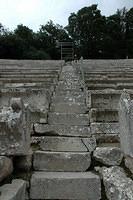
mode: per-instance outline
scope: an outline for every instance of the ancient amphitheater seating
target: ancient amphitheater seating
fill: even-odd
[[[130,174],[133,173],[133,141],[132,137],[133,103],[133,60],[85,60],[74,63],[74,62],[65,64],[64,61],[47,61],[17,60],[0,60],[0,200],[44,200],[49,199],[58,200],[104,200],[133,199],[133,181]]]
[[[105,140],[105,136],[107,139],[107,141],[112,140],[110,141],[114,140],[119,141],[119,137],[116,137],[119,133],[118,107],[119,100],[123,89],[127,89],[132,95],[133,87],[133,60],[84,60],[83,63],[79,63],[78,66],[83,72],[84,76],[84,80],[88,93],[89,104],[91,119],[91,129],[92,131],[96,136],[100,142]],[[114,138],[113,140],[113,136],[114,134]]]

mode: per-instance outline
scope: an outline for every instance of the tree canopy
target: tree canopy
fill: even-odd
[[[58,24],[54,24],[51,20],[45,24],[40,26],[39,30],[36,32],[20,23],[13,32],[7,29],[0,23],[0,58],[13,59],[60,59],[60,50],[57,46],[58,41],[72,41],[74,44],[74,50],[78,57],[82,56],[87,59],[98,59],[102,58],[106,59],[113,58],[111,59],[129,58],[133,58],[133,8],[126,10],[126,8],[119,10],[111,16],[106,17],[102,15],[96,4],[91,6],[82,8],[76,13],[71,13],[68,19],[68,24],[65,28]]]

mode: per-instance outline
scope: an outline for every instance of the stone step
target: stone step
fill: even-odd
[[[61,171],[62,172],[80,172],[85,171],[90,167],[91,161],[91,157],[89,152],[75,152],[77,153],[71,152],[51,152],[37,151],[34,153],[33,160],[33,166],[34,170],[39,171],[47,171],[51,172],[52,171],[57,172]]]
[[[70,102],[71,103],[85,103],[86,99],[85,94],[78,95],[74,96],[73,94],[67,95],[57,96],[56,93],[54,97],[53,95],[52,102],[55,103],[62,103],[62,102],[66,103]]]
[[[74,79],[73,77],[71,78],[68,77],[62,81],[59,81],[57,86],[65,86],[76,85],[80,85],[82,81],[78,79]]]
[[[52,135],[61,136],[74,136],[72,137],[76,136],[85,137],[90,137],[91,135],[90,127],[88,126],[75,126],[59,125],[55,125],[41,124],[38,123],[34,124],[34,131],[36,135],[41,135],[54,136]]]
[[[66,113],[76,113],[74,114],[82,113],[82,114],[87,112],[87,106],[85,104],[81,103],[62,103],[64,102],[61,103],[51,104],[50,110],[51,112]]]
[[[48,123],[50,124],[57,125],[55,124],[70,125],[89,125],[89,115],[87,114],[75,114],[59,113],[53,112],[52,114],[52,112],[48,114]]]
[[[59,199],[64,200],[62,199],[73,200],[88,200],[86,199],[95,200],[100,200],[101,198],[101,187],[100,180],[99,176],[94,174],[91,172],[40,172],[36,172],[32,175],[31,182],[30,195],[30,199],[34,200],[39,199]]]
[[[78,87],[75,86],[71,87],[60,87],[56,88],[55,92],[56,90],[56,94],[57,93],[61,91],[66,91],[64,92],[69,91],[75,92],[74,91],[78,92],[82,92],[83,91],[83,87],[82,86]]]
[[[96,141],[94,137],[87,138],[71,137],[65,137],[47,136],[44,136],[40,137],[32,137],[32,144],[38,144],[38,148],[41,150],[45,151],[66,152],[88,152],[86,151],[93,152],[96,147]]]
[[[91,123],[90,126],[92,134],[119,134],[119,123],[104,123],[100,122],[102,123]]]
[[[0,200],[25,200],[26,196],[25,197],[26,191],[26,181],[24,181],[20,179],[14,179],[11,184],[6,184],[0,187]]]
[[[56,96],[69,95],[74,96],[72,97],[76,97],[80,95],[84,95],[85,93],[83,91],[75,90],[56,90]]]
[[[67,89],[76,88],[74,89],[79,88],[82,86],[82,82],[80,81],[81,82],[77,81],[75,81],[71,80],[73,81],[68,80],[67,81],[61,82],[59,82],[56,88],[61,90],[64,89],[62,90],[69,88]]]
[[[70,74],[64,73],[66,74],[61,74],[59,80],[59,81],[63,81],[69,79],[73,80],[74,81],[79,81],[80,79],[80,77],[75,76],[77,75]]]

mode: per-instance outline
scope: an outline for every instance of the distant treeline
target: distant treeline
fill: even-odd
[[[13,31],[6,29],[0,22],[0,58],[5,59],[60,59],[60,49],[58,46],[58,41],[72,41],[74,44],[74,48],[75,54],[79,57],[83,56],[83,58],[89,59],[108,59],[133,58],[133,7],[128,11],[125,7],[121,10],[117,10],[115,14],[108,17],[103,16],[100,11],[97,7],[97,5],[93,5],[89,7],[85,7],[81,9],[76,13],[71,13],[68,19],[68,25],[65,27],[55,24],[51,21],[47,22],[45,25],[41,25],[39,31],[35,32],[26,26],[21,24]]]

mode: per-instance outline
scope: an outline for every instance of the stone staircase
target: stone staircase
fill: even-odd
[[[0,98],[1,107],[0,114],[0,200],[39,200],[52,199],[56,200],[60,199],[65,200],[93,200],[97,199],[106,200],[133,200],[133,136],[132,138],[133,128],[132,124],[133,118],[133,89],[121,91],[119,87],[116,87],[119,83],[125,87],[125,81],[131,88],[133,76],[133,60],[111,61],[88,61],[84,61],[81,66],[77,63],[72,66],[67,65],[62,67],[62,61],[30,61],[9,61],[5,60],[0,62],[1,79]],[[110,87],[114,80],[115,90]]]
[[[95,138],[91,135],[90,131],[89,122],[89,117],[88,110],[86,102],[86,96],[82,80],[76,68],[68,65],[63,67],[60,76],[58,84],[53,95],[52,101],[48,115],[48,123],[45,127],[45,131],[43,130],[44,126],[40,124],[35,126],[35,130],[39,132],[43,132],[48,133],[37,138],[36,139],[39,145],[39,149],[34,152],[33,159],[33,164],[34,172],[31,178],[30,187],[30,199],[34,200],[49,199],[62,199],[69,200],[76,199],[93,200],[97,200],[101,199],[101,188],[100,177],[94,173],[89,170],[91,163],[91,154],[96,147],[96,143]]]

